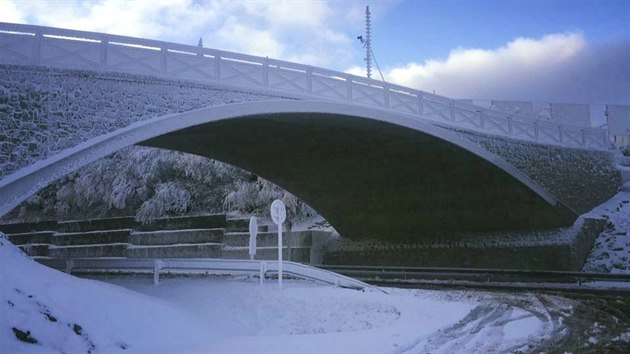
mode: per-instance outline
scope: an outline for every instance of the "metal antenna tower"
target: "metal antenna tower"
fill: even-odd
[[[372,53],[371,46],[371,14],[368,6],[366,6],[366,10],[365,14],[366,18],[366,38],[365,42],[366,52],[366,57],[365,57],[367,72],[367,77],[371,79],[371,69],[372,71],[371,64]]]

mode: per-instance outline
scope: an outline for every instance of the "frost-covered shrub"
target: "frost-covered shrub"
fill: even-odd
[[[191,196],[188,190],[183,186],[173,182],[159,183],[155,189],[155,194],[148,200],[143,203],[136,213],[136,220],[143,223],[147,223],[157,218],[167,215],[171,213],[180,214],[188,210],[191,203]]]
[[[93,163],[60,179],[27,200],[6,216],[0,222],[25,222],[52,219],[80,219],[134,215],[138,221],[145,223],[160,217],[176,215],[218,213],[230,211],[263,215],[268,212],[269,203],[277,198],[283,199],[291,215],[298,218],[313,215],[314,211],[294,196],[262,178],[229,165],[202,157],[173,151],[143,147],[130,147]]]

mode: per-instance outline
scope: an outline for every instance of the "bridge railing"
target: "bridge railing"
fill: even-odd
[[[122,36],[28,25],[0,23],[0,63],[6,64],[33,65],[61,68],[139,74],[210,83],[220,82],[226,84],[259,88],[341,101],[391,110],[448,126],[548,144],[594,149],[607,149],[609,145],[607,134],[603,129],[582,127],[539,121],[529,116],[503,113],[418,90],[331,70],[278,60],[200,47]]]

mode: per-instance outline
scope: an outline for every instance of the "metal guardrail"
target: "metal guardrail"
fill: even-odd
[[[529,116],[503,113],[418,90],[331,70],[278,60],[212,49],[159,41],[89,32],[20,24],[0,23],[0,63],[6,64],[47,66],[57,68],[129,73],[195,81],[205,83],[220,83],[250,88],[262,88],[267,91],[348,102],[354,104],[380,108],[448,126],[547,144],[593,149],[608,149],[609,145],[606,131],[598,128],[589,128],[539,121]]]
[[[198,273],[219,274],[249,274],[258,275],[262,281],[269,274],[278,273],[278,261],[252,260],[200,259],[143,259],[109,258],[57,259],[35,259],[40,263],[49,267],[62,270],[69,274],[74,273],[97,273],[108,272],[153,274],[154,284],[159,284],[160,273],[194,274]],[[382,291],[376,287],[352,278],[326,270],[294,262],[283,261],[283,272],[287,275],[334,285],[339,287],[362,290],[371,289]]]
[[[536,290],[582,293],[611,293],[626,295],[630,295],[630,274],[592,273],[569,271],[517,270],[456,268],[421,267],[369,266],[335,265],[322,266],[322,268],[350,276],[370,283],[388,286],[413,287],[418,286],[436,286],[484,288],[489,289]],[[598,286],[592,286],[598,282],[604,282]]]

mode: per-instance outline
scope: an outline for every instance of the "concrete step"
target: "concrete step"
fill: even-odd
[[[630,181],[630,167],[625,167],[621,166],[623,167],[619,167],[620,173],[621,171],[622,180],[624,184],[629,181]]]
[[[176,230],[189,229],[203,229],[226,228],[226,214],[214,214],[212,215],[187,216],[181,217],[172,217],[159,219],[155,220],[148,224],[139,225],[135,230],[142,231]]]
[[[47,244],[26,244],[28,245],[23,245],[17,246],[28,255],[32,257],[47,257],[49,254],[49,245]]]
[[[630,192],[630,181],[628,181],[622,186],[621,191],[626,192]]]
[[[48,250],[48,255],[52,258],[58,258],[62,259],[69,258],[89,258],[112,257],[125,257],[128,245],[125,243],[119,243],[117,244],[85,245],[59,246],[51,245]]]
[[[143,232],[132,232],[129,239],[129,243],[135,245],[163,245],[180,244],[184,243],[188,244],[203,243],[223,243],[224,229],[220,228],[220,229],[215,228],[213,229],[198,229],[176,230],[153,231]]]
[[[0,231],[7,234],[29,233],[39,231],[56,231],[58,226],[57,221],[40,221],[42,222],[24,223],[16,223],[0,225]]]
[[[308,263],[310,262],[310,247],[298,248],[292,248],[289,255],[288,247],[283,247],[283,260],[288,260],[297,262]],[[222,259],[249,259],[248,247],[234,247],[232,248],[224,248],[222,251]],[[277,260],[277,247],[266,247],[264,248],[258,248],[254,260]]]
[[[183,244],[163,246],[140,246],[130,245],[126,251],[126,256],[129,258],[221,258],[223,244],[217,243],[208,243],[206,244]]]
[[[73,233],[58,233],[52,236],[51,240],[53,245],[63,246],[86,245],[94,245],[118,243],[128,243],[131,230],[127,229],[120,230],[96,231]]]
[[[17,246],[17,245],[34,244],[51,244],[51,240],[53,236],[54,232],[50,231],[40,231],[36,232],[22,233],[15,234],[11,234],[7,235],[10,242]]]
[[[249,225],[250,217],[231,217],[226,220],[226,232],[249,232]],[[259,232],[265,232],[269,231],[269,225],[259,224],[258,227]],[[260,220],[257,221],[260,222]]]
[[[130,217],[120,217],[84,220],[60,221],[58,225],[57,231],[64,233],[76,233],[81,232],[102,231],[126,229],[133,229],[139,226],[134,217],[128,216]]]
[[[305,232],[293,232],[283,233],[283,245],[289,244],[293,247],[311,247],[312,241],[311,232],[307,231]],[[249,247],[249,240],[250,236],[248,232],[226,232],[224,238],[224,243],[226,246],[237,247]],[[258,247],[277,247],[277,232],[261,232],[258,233],[256,242]]]

